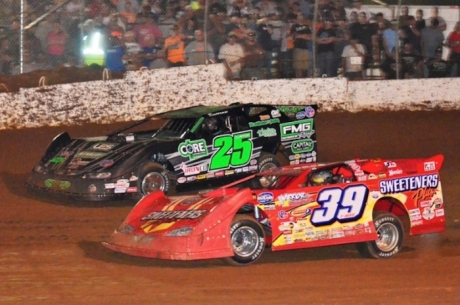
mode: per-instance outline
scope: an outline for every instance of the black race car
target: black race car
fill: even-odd
[[[157,190],[170,194],[190,192],[219,186],[253,173],[282,165],[288,163],[292,164],[316,161],[317,144],[314,123],[317,106],[276,106],[260,104],[241,104],[237,103],[229,106],[197,106],[158,114],[147,118],[105,136],[89,138],[72,139],[66,131],[55,137],[39,162],[34,168],[25,183],[28,188],[49,194],[62,195],[75,199],[91,200],[138,199],[142,196]],[[160,129],[151,129],[148,123],[160,119],[166,121]],[[263,180],[253,182],[262,186],[267,182]]]

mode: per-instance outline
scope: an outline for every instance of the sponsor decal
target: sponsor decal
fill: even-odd
[[[206,179],[206,174],[199,174],[201,175],[197,175],[197,179],[200,180]]]
[[[263,192],[265,193],[260,193],[257,197],[257,201],[261,204],[267,204],[273,202],[274,197],[273,193],[269,192]]]
[[[98,159],[102,158],[107,155],[107,153],[101,152],[83,151],[78,153],[77,153],[75,157],[77,158],[88,159]]]
[[[185,183],[187,180],[187,178],[185,177],[181,177],[177,179],[177,182],[181,184],[181,183]]]
[[[431,162],[424,162],[424,170],[427,171],[431,171],[435,170],[436,166],[435,168],[435,162],[433,161],[429,161]]]
[[[435,213],[436,217],[440,217],[444,216],[444,209],[437,209],[439,210],[435,210]]]
[[[224,171],[217,171],[219,172],[215,172],[215,176],[217,177],[221,177],[225,175]]]
[[[211,172],[206,174],[206,178],[214,178],[215,176],[214,172]]]
[[[403,178],[389,180],[379,181],[380,188],[380,192],[383,194],[392,193],[397,193],[407,191],[412,191],[424,188],[437,188],[439,180],[438,174],[432,174],[430,175],[426,175]]]
[[[118,187],[114,189],[114,193],[126,193],[127,189],[127,188],[120,187],[119,189]]]
[[[281,205],[291,205],[295,203],[305,203],[310,196],[304,192],[299,192],[297,193],[288,193],[280,195],[277,198],[277,202],[278,200]]]
[[[369,174],[368,177],[369,180],[372,180],[377,179],[377,176],[374,174]]]
[[[226,111],[222,111],[213,113],[208,113],[208,116],[216,116],[226,114],[228,113],[228,110],[224,110]]]
[[[282,117],[281,116],[280,110],[276,109],[277,110],[272,110],[271,112],[271,116],[274,118]]]
[[[115,187],[115,183],[108,183],[104,185],[105,187],[105,189],[114,189]]]
[[[100,162],[100,166],[105,168],[110,167],[114,164],[114,161],[112,160],[104,160]]]
[[[300,135],[303,134],[313,131],[313,119],[304,119],[306,120],[302,120],[294,122],[284,123],[280,124],[280,128],[281,136],[282,140],[292,139],[296,138],[300,138]]]
[[[256,165],[257,164],[257,160],[256,159],[252,159],[250,162],[250,165]]]
[[[93,150],[106,152],[110,151],[119,144],[115,143],[107,142],[101,142],[96,144],[95,144],[90,148]]]
[[[239,173],[243,172],[243,168],[236,168],[235,171],[235,173]]]
[[[195,176],[189,176],[191,177],[187,177],[187,182],[189,182],[197,180],[197,177]]]
[[[204,172],[207,171],[208,167],[206,164],[205,164],[194,166],[187,167],[185,163],[181,163],[180,168],[183,172],[185,176],[194,175],[196,175],[200,173],[200,172]]]
[[[305,108],[305,113],[307,118],[311,118],[314,117],[316,112],[314,108],[310,106],[309,106]]]
[[[256,165],[251,165],[253,166],[249,166],[249,171],[257,171],[258,170],[258,166]]]
[[[275,129],[273,128],[268,128],[264,129],[261,129],[257,131],[258,136],[261,137],[272,137],[277,135],[277,133]]]
[[[117,180],[117,182],[115,184],[115,188],[128,188],[130,185],[130,183],[128,179],[119,179],[121,180]]]
[[[378,176],[380,179],[386,178],[386,174],[384,173],[379,173]]]
[[[138,177],[134,175],[132,175],[129,179],[129,181],[137,181],[138,179]]]
[[[64,190],[70,188],[70,182],[51,179],[46,179],[44,182],[45,187],[49,188],[58,189]]]
[[[138,187],[128,187],[126,190],[127,193],[136,193],[138,189],[136,188]]]
[[[176,219],[196,219],[200,217],[207,212],[205,211],[207,210],[189,210],[185,211],[165,211],[153,212],[146,216],[140,219],[143,221],[153,220]]]
[[[288,213],[287,215],[286,211],[282,210],[278,212],[278,217],[281,219],[286,219],[288,217]]]
[[[231,175],[232,175],[236,172],[233,170],[226,170],[225,173],[226,176]]]
[[[400,169],[396,170],[389,170],[389,172],[388,173],[390,177],[395,175],[399,175],[403,173],[404,172]]]
[[[301,120],[305,118],[306,116],[305,112],[303,111],[301,111],[297,113],[295,117],[296,117],[297,120]]]
[[[270,120],[271,119],[270,115],[260,115],[259,117],[261,121]]]
[[[427,200],[425,201],[421,201],[419,204],[419,206],[420,208],[431,207],[432,203],[432,201],[431,200]]]
[[[384,165],[388,168],[392,168],[397,167],[397,164],[394,162],[390,161],[386,161],[385,163],[384,161]]]
[[[437,190],[437,189],[425,187],[420,189],[419,189],[413,194],[412,199],[417,202],[419,202],[419,207],[420,205],[420,201],[424,201],[425,200],[430,199],[436,194]]]
[[[424,212],[423,210],[422,215],[423,219],[428,220],[430,220],[434,218],[435,216],[435,212],[429,208],[424,208]]]
[[[67,159],[63,157],[56,157],[54,158],[53,158],[48,162],[52,163],[56,163],[56,164],[64,162]]]
[[[308,139],[304,139],[302,140],[297,140],[292,142],[291,146],[292,152],[297,154],[303,152],[308,152],[312,151],[314,147],[314,143],[312,140]]]
[[[201,140],[192,141],[188,140],[178,145],[178,151],[181,156],[185,158],[189,158],[191,160],[202,157],[208,155],[207,145],[206,144],[205,140],[201,139]]]
[[[279,117],[274,119],[266,120],[265,121],[249,122],[249,127],[251,128],[263,126],[268,125],[279,123],[280,123]]]

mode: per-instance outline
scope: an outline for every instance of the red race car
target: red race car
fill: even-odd
[[[113,250],[131,255],[170,260],[187,260],[223,258],[232,265],[245,265],[255,262],[262,254],[266,246],[271,246],[273,251],[355,243],[360,253],[365,256],[375,258],[391,258],[401,250],[404,236],[407,232],[412,235],[443,232],[445,228],[444,205],[439,172],[444,160],[443,154],[429,158],[388,160],[378,159],[356,159],[344,162],[305,164],[276,168],[243,179],[216,190],[202,192],[196,195],[167,197],[160,191],[149,194],[140,200],[122,224],[103,245]],[[267,189],[250,189],[251,179],[266,179]]]

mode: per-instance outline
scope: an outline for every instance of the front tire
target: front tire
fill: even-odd
[[[378,237],[377,240],[363,243],[357,244],[357,248],[360,254],[366,257],[379,259],[382,258],[389,258],[394,256],[401,250],[404,237],[404,231],[403,226],[398,217],[390,213],[386,213],[378,212],[374,218],[374,223],[376,231]]]
[[[230,227],[230,235],[231,243],[233,248],[234,256],[223,259],[227,263],[234,266],[245,266],[253,263],[261,257],[265,247],[265,237],[263,227],[253,218],[246,215],[236,215]]]

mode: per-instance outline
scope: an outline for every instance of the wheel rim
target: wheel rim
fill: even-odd
[[[152,172],[147,174],[144,178],[142,182],[141,189],[142,187],[142,193],[145,195],[158,190],[164,191],[165,189],[166,182],[164,178],[160,173],[156,172]]]
[[[399,233],[397,228],[394,224],[388,223],[384,223],[378,228],[377,232],[378,238],[376,242],[377,247],[382,251],[385,252],[389,252],[393,250],[396,246],[398,243],[399,237]]]
[[[233,233],[232,237],[232,241],[233,249],[235,254],[241,257],[249,257],[253,255],[259,247],[260,242],[259,237],[256,231],[252,227],[244,226],[239,228]]]
[[[262,176],[259,180],[261,186],[265,188],[270,186],[277,177],[275,176]],[[260,168],[260,172],[266,171],[277,167],[277,165],[273,163],[266,163]]]

